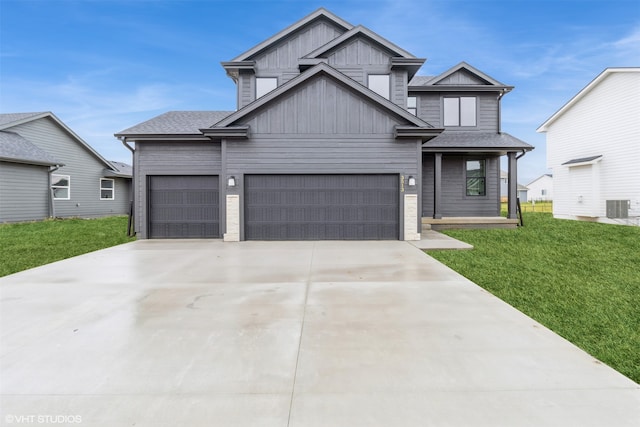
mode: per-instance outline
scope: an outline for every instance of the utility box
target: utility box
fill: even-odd
[[[606,200],[606,214],[608,218],[628,218],[628,213],[630,206],[630,200]]]

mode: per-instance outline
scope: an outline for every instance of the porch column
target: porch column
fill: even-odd
[[[434,164],[434,198],[433,219],[442,219],[441,208],[441,193],[442,183],[441,185],[442,177],[442,153],[435,153]]]
[[[508,190],[508,219],[517,219],[517,213],[516,209],[517,203],[517,165],[516,152],[508,152],[508,184],[507,182]]]

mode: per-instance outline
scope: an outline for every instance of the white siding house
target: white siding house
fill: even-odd
[[[527,185],[528,191],[529,200],[534,201],[553,201],[553,178],[551,174],[545,174],[537,178]]]
[[[553,213],[555,218],[576,219],[611,223],[640,225],[640,68],[607,68],[564,106],[539,127],[537,131],[546,133],[547,151],[547,166],[553,171],[554,197]]]

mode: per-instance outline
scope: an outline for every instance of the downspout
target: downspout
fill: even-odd
[[[130,202],[128,219],[127,232],[127,236],[131,237],[135,236],[134,225],[134,215],[135,211],[134,207],[135,193],[135,187],[134,183],[135,177],[135,149],[127,144],[126,137],[121,137],[119,138],[122,143],[132,154],[132,179],[130,193]]]
[[[501,100],[503,96],[507,93],[506,89],[504,89],[498,94],[497,101],[498,105],[497,106],[497,133],[500,134],[501,132]]]
[[[55,218],[55,208],[53,195],[52,182],[52,173],[58,170],[62,166],[58,165],[50,167],[48,175],[48,202],[49,218]]]

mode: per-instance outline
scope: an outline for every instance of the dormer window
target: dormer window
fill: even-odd
[[[465,126],[469,127],[476,126],[476,97],[446,97],[443,99],[444,121],[444,127],[456,127]]]
[[[368,88],[387,99],[390,99],[390,77],[388,74],[382,75],[376,75],[372,74],[368,76]]]
[[[268,93],[277,88],[277,77],[256,77],[256,99],[261,97]]]

